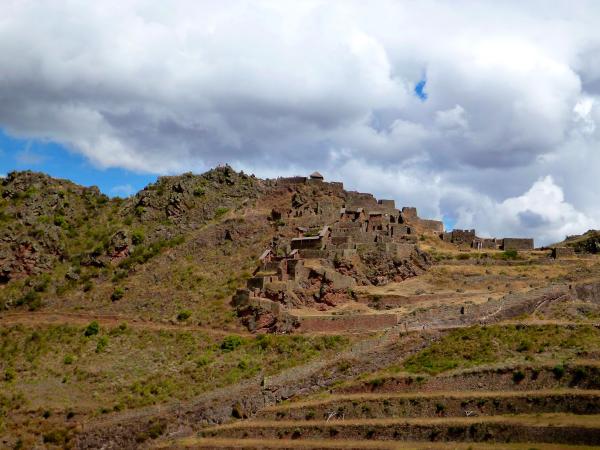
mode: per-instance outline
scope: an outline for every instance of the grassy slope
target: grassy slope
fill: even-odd
[[[235,383],[258,374],[269,375],[318,357],[337,352],[349,343],[349,339],[332,336],[313,337],[293,336],[275,336],[241,337],[234,335],[217,338],[195,331],[182,331],[140,330],[123,325],[108,329],[101,327],[97,334],[86,335],[87,328],[61,325],[31,328],[18,325],[1,330],[0,338],[0,434],[19,435],[31,440],[33,434],[47,434],[54,430],[63,430],[70,425],[87,418],[112,412],[177,400],[185,400],[204,392]]]

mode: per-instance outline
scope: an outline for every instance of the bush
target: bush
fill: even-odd
[[[512,378],[513,378],[513,382],[518,384],[519,383],[525,379],[525,374],[520,370],[514,372]]]
[[[15,369],[9,368],[5,370],[4,376],[4,380],[8,382],[9,382],[15,379],[16,375],[16,374],[14,370]]]
[[[144,236],[143,232],[139,230],[132,232],[132,242],[134,245],[138,245],[144,242],[145,237]]]
[[[66,225],[66,220],[64,216],[58,215],[54,217],[53,222],[55,226],[59,226],[62,227]]]
[[[61,429],[57,430],[53,430],[43,435],[43,442],[47,444],[53,444],[57,445],[62,446],[68,441],[68,433],[66,429]]]
[[[556,379],[560,379],[564,376],[565,372],[565,369],[563,365],[556,365],[552,370],[553,373]]]
[[[226,337],[225,337],[220,347],[222,351],[229,352],[234,350],[243,344],[243,339],[239,336],[235,335],[231,335]]]
[[[26,305],[31,312],[37,310],[42,307],[42,302],[39,293],[34,290],[28,292],[16,302],[17,306]]]
[[[96,321],[92,321],[86,328],[83,334],[87,337],[93,336],[98,334],[100,329],[99,323]]]
[[[198,368],[206,366],[212,362],[212,360],[209,356],[205,355],[203,355],[196,361],[196,365]]]
[[[74,361],[74,357],[71,355],[66,355],[63,361],[65,365],[69,365],[73,363]]]
[[[177,320],[180,321],[184,321],[188,319],[191,315],[191,312],[188,310],[182,310],[178,313],[177,318]]]
[[[155,422],[149,427],[147,432],[148,436],[152,439],[156,439],[162,435],[166,430],[166,422],[162,421],[158,421],[156,422]]]
[[[118,287],[117,286],[111,295],[111,299],[113,302],[122,299],[124,295],[124,291],[123,288]]]
[[[517,347],[516,349],[518,352],[522,352],[529,351],[531,347],[531,345],[530,343],[526,341],[522,341]]]
[[[105,348],[108,344],[108,337],[104,336],[101,336],[97,343],[96,349],[96,353],[101,353]]]
[[[229,208],[224,207],[220,207],[215,210],[214,219],[217,219],[221,217],[229,211]]]
[[[503,259],[517,259],[518,255],[518,254],[517,250],[505,250],[502,255]]]

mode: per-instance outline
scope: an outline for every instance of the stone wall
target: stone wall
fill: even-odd
[[[388,209],[395,209],[395,200],[383,199],[378,201],[378,204],[382,206],[383,208]]]
[[[476,249],[496,249],[500,246],[499,245],[498,241],[494,238],[477,238],[472,242],[472,247]]]
[[[390,328],[397,325],[397,316],[394,314],[355,314],[347,316],[339,315],[308,316],[296,317],[300,324],[299,331],[304,332],[337,332],[360,331],[381,330]]]
[[[575,255],[575,252],[573,247],[554,247],[551,252],[551,256],[556,259],[559,258],[567,257],[571,257]]]
[[[323,241],[322,238],[314,239],[299,238],[295,238],[291,240],[291,250],[299,249],[297,250],[306,249],[321,249],[323,245]]]
[[[534,247],[534,240],[530,238],[504,238],[502,242],[502,250],[532,250]]]
[[[466,230],[458,229],[454,229],[451,233],[450,239],[452,243],[459,245],[464,244],[471,245],[474,240],[475,240],[476,236],[474,229]]]
[[[295,177],[287,177],[277,178],[276,181],[277,185],[285,186],[289,185],[298,184],[305,184],[307,181],[307,177],[297,176]]]
[[[402,218],[409,221],[418,218],[417,209],[416,207],[403,207],[402,210]]]
[[[442,233],[444,230],[444,226],[442,221],[433,220],[425,219],[419,219],[418,224],[424,231],[429,232]]]

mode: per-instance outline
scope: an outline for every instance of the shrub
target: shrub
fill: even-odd
[[[43,442],[47,444],[53,444],[63,446],[68,440],[68,435],[66,429],[61,429],[59,430],[54,430],[47,433],[43,435]]]
[[[101,336],[97,343],[96,349],[96,353],[101,353],[105,348],[108,344],[108,337],[104,336]]]
[[[69,365],[73,363],[74,361],[74,357],[71,355],[66,355],[63,361],[65,365]]]
[[[53,221],[54,225],[62,227],[66,225],[66,221],[65,217],[61,215],[58,215],[54,217]]]
[[[214,218],[217,219],[221,217],[226,214],[229,210],[229,208],[223,207],[218,207],[215,211]]]
[[[565,369],[563,365],[556,365],[552,370],[553,373],[556,379],[560,379],[564,376],[565,372]]]
[[[371,380],[370,379],[369,383],[372,388],[377,388],[383,385],[384,384],[384,380],[381,378],[376,378]]]
[[[243,344],[243,339],[239,336],[235,335],[232,335],[225,337],[220,347],[222,351],[229,352],[234,350]]]
[[[123,288],[117,286],[111,295],[111,299],[113,302],[122,299],[124,295],[124,291]]]
[[[92,321],[86,328],[83,334],[87,337],[93,336],[98,334],[100,329],[99,323],[96,321]]]
[[[5,370],[4,376],[4,380],[8,382],[9,382],[15,379],[16,375],[16,374],[14,370],[15,369],[9,368]]]
[[[37,310],[42,307],[42,302],[39,293],[34,290],[28,292],[16,302],[17,306],[26,305],[31,312]]]
[[[151,439],[155,439],[159,437],[165,432],[166,428],[166,423],[163,421],[158,421],[154,423],[148,428],[147,434]]]
[[[178,313],[177,318],[177,320],[180,321],[184,321],[188,319],[191,315],[191,312],[188,310],[182,310]]]
[[[205,355],[203,355],[196,361],[196,365],[198,368],[206,366],[212,362],[212,360],[209,356]]]
[[[512,378],[514,383],[519,383],[523,380],[525,379],[525,374],[520,370],[514,372]]]
[[[530,350],[531,346],[531,345],[529,342],[525,341],[521,341],[521,343],[517,346],[516,350],[519,352],[524,352]]]
[[[145,238],[143,232],[139,230],[137,230],[132,233],[132,243],[135,245],[137,245],[142,244]]]
[[[517,259],[518,255],[518,254],[517,250],[507,250],[503,252],[502,257],[504,259]]]

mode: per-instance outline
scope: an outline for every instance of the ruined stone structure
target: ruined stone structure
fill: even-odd
[[[474,229],[466,230],[456,229],[449,232],[440,233],[440,238],[446,242],[461,246],[468,246],[478,250],[490,249],[491,250],[532,250],[534,247],[534,240],[531,238],[506,238],[502,239],[492,238],[482,238],[477,236]]]
[[[290,309],[309,306],[321,311],[350,300],[349,289],[358,284],[384,284],[390,281],[403,279],[421,272],[429,263],[425,254],[416,247],[417,232],[443,232],[443,222],[424,220],[418,217],[416,208],[408,207],[397,209],[394,200],[378,200],[371,194],[355,192],[341,192],[342,183],[326,183],[316,171],[308,178],[298,177],[275,180],[278,185],[287,186],[316,182],[320,188],[338,190],[343,195],[344,203],[333,222],[323,223],[324,217],[331,217],[333,205],[307,202],[297,190],[292,196],[292,208],[288,211],[271,213],[271,219],[301,219],[310,226],[296,226],[297,236],[290,239],[286,249],[273,247],[265,250],[259,259],[259,265],[244,289],[239,289],[233,300],[250,330],[270,330],[289,331],[300,328],[320,329],[319,320],[331,320],[330,316],[308,319],[289,313]],[[375,317],[335,320],[335,325],[364,323],[366,327],[389,325],[394,321],[392,316]],[[314,225],[320,218],[322,223]]]
[[[551,250],[551,257],[555,259],[557,259],[567,257],[574,257],[575,255],[575,249],[572,247],[553,247]]]
[[[534,240],[531,238],[502,238],[502,244],[501,249],[506,251],[507,250],[532,250],[534,247]]]
[[[500,248],[501,242],[494,238],[484,238],[476,237],[473,241],[471,245],[474,248],[478,250],[490,249],[494,250]]]
[[[467,245],[471,246],[476,238],[475,229],[465,230],[459,229],[455,229],[447,233],[443,233],[442,238],[444,241],[452,243],[458,245]]]

